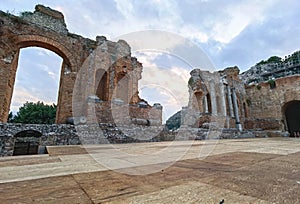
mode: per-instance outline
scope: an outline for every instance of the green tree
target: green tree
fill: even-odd
[[[272,63],[281,63],[282,62],[282,58],[281,58],[277,56],[271,56],[268,60],[264,61],[266,60],[263,60],[256,64],[256,65],[260,65]]]
[[[270,57],[267,61],[267,63],[278,63],[282,62],[282,59],[280,57],[276,56],[274,56]]]
[[[14,116],[12,112],[10,112],[8,116],[7,122],[11,123],[12,121],[13,123]]]
[[[52,124],[55,122],[56,112],[56,106],[55,104],[51,105],[44,104],[43,102],[38,101],[37,103],[29,102],[27,102],[21,107],[19,109],[16,116],[12,119],[12,122],[16,123],[37,124]]]

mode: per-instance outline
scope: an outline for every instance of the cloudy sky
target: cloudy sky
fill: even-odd
[[[283,57],[299,49],[300,41],[300,28],[299,24],[300,14],[300,0],[294,0],[205,0],[195,0],[191,1],[171,0],[64,0],[57,1],[48,0],[0,0],[0,7],[1,11],[8,11],[16,15],[23,11],[33,11],[36,4],[42,4],[63,12],[68,29],[71,32],[93,39],[98,35],[103,35],[112,40],[129,33],[147,30],[156,30],[168,32],[184,37],[196,45],[217,69],[222,69],[229,66],[237,65],[243,72],[261,60],[274,55]],[[186,83],[189,76],[189,71],[196,67],[179,62],[180,56],[176,55],[137,51],[133,53],[145,66],[141,86],[141,95],[152,103],[159,102],[172,108],[165,113],[167,117],[187,103],[187,85],[179,85]],[[24,48],[21,52],[13,100],[11,109],[15,111],[19,105],[26,101],[42,100],[48,103],[56,103],[59,80],[61,58],[54,53],[38,48]],[[160,78],[159,82],[151,83],[150,75],[155,78]],[[181,88],[175,88],[169,81],[180,81],[176,86]],[[181,90],[182,96],[175,91]],[[159,73],[155,77],[154,73]]]

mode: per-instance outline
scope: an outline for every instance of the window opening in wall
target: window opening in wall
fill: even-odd
[[[211,100],[210,94],[208,94],[206,95],[207,99],[208,111],[210,113],[212,113]]]

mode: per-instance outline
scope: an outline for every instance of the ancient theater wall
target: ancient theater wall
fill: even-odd
[[[247,112],[248,116],[245,122],[245,128],[248,129],[278,130],[286,131],[287,130],[285,118],[285,112],[284,108],[287,103],[300,100],[300,75],[295,75],[293,76],[286,77],[273,80],[268,81],[270,82],[265,82],[255,85],[247,86],[246,89]]]

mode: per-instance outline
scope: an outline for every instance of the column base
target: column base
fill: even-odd
[[[242,125],[240,123],[236,123],[236,127],[240,132],[243,131]]]

